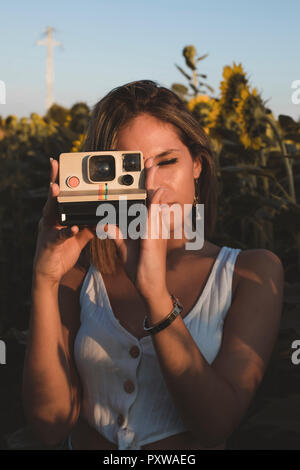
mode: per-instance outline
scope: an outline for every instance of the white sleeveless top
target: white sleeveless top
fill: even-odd
[[[145,336],[139,340],[123,327],[113,313],[102,276],[95,267],[91,265],[84,280],[80,295],[81,313],[80,317],[81,325],[75,340],[74,351],[76,365],[80,376],[83,389],[83,397],[81,413],[88,423],[107,439],[117,445],[118,449],[140,449],[142,445],[157,441],[187,430],[180,417],[165,384],[151,336]],[[191,335],[209,364],[213,362],[221,347],[224,320],[232,299],[232,281],[236,257],[241,250],[223,246],[219,252],[202,293],[193,307],[183,320]]]

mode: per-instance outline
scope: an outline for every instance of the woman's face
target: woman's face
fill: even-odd
[[[160,187],[168,188],[163,192],[161,203],[173,204],[178,202],[182,207],[183,214],[183,204],[193,204],[195,192],[194,187],[194,179],[199,177],[202,169],[200,159],[193,160],[188,148],[183,144],[178,135],[175,128],[172,124],[166,123],[148,114],[141,114],[127,123],[118,133],[117,140],[117,149],[126,151],[137,150],[143,152],[144,164],[150,157],[154,157],[154,165],[158,167],[154,178],[147,178],[147,173],[151,170],[145,169],[146,174],[145,185],[148,196],[151,196],[154,191]]]

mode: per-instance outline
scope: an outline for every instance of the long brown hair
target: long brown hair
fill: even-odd
[[[188,148],[193,159],[200,158],[202,162],[202,169],[201,174],[195,186],[195,193],[199,202],[205,205],[205,215],[204,219],[205,235],[211,236],[215,227],[216,210],[216,171],[213,155],[208,137],[199,123],[178,96],[170,90],[150,80],[142,80],[129,83],[114,89],[96,104],[92,113],[87,132],[87,136],[82,151],[97,151],[115,149],[118,130],[139,114],[147,113],[165,122],[172,124],[176,129],[181,140]],[[90,260],[102,273],[113,273],[120,262],[114,242],[110,239],[102,240],[95,238],[90,243]]]

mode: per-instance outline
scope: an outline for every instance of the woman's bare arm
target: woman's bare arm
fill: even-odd
[[[84,274],[80,269],[73,267],[62,279],[59,285],[46,282],[44,278],[34,277],[32,291],[32,307],[30,319],[30,333],[26,352],[23,375],[23,402],[24,410],[28,420],[39,439],[48,446],[54,446],[65,438],[77,420],[80,409],[80,384],[74,364],[73,353],[74,340],[79,327],[80,306],[79,301],[79,293]]]
[[[70,347],[78,328],[79,316],[79,289],[84,275],[76,266],[83,249],[94,236],[93,232],[86,228],[80,231],[78,227],[64,228],[57,224],[56,199],[59,192],[59,187],[56,183],[58,172],[58,162],[52,159],[51,166],[51,183],[48,196],[39,225],[36,251],[33,266],[32,291],[32,304],[29,329],[29,339],[26,352],[23,374],[23,388],[22,393],[24,410],[28,420],[41,441],[50,446],[57,444],[65,437],[77,418],[79,403],[78,393],[79,388]]]
[[[281,315],[283,291],[283,270],[280,260],[273,253],[266,250],[250,250],[241,253],[238,260],[239,281],[232,304],[225,319],[223,340],[220,352],[212,365],[208,364],[189,332],[180,316],[169,326],[152,337],[165,382],[183,420],[188,428],[204,447],[214,447],[228,438],[239,423],[245,413],[264,374],[277,336]],[[162,317],[162,307],[166,313],[171,307],[169,294],[167,293],[149,306],[149,316],[153,318],[152,325]]]

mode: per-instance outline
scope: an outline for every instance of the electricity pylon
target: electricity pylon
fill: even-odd
[[[46,74],[46,112],[54,102],[53,91],[54,76],[53,61],[53,50],[55,46],[60,46],[61,43],[53,39],[53,33],[54,29],[51,27],[47,27],[46,32],[46,38],[42,40],[37,41],[37,45],[45,45],[47,48]]]

